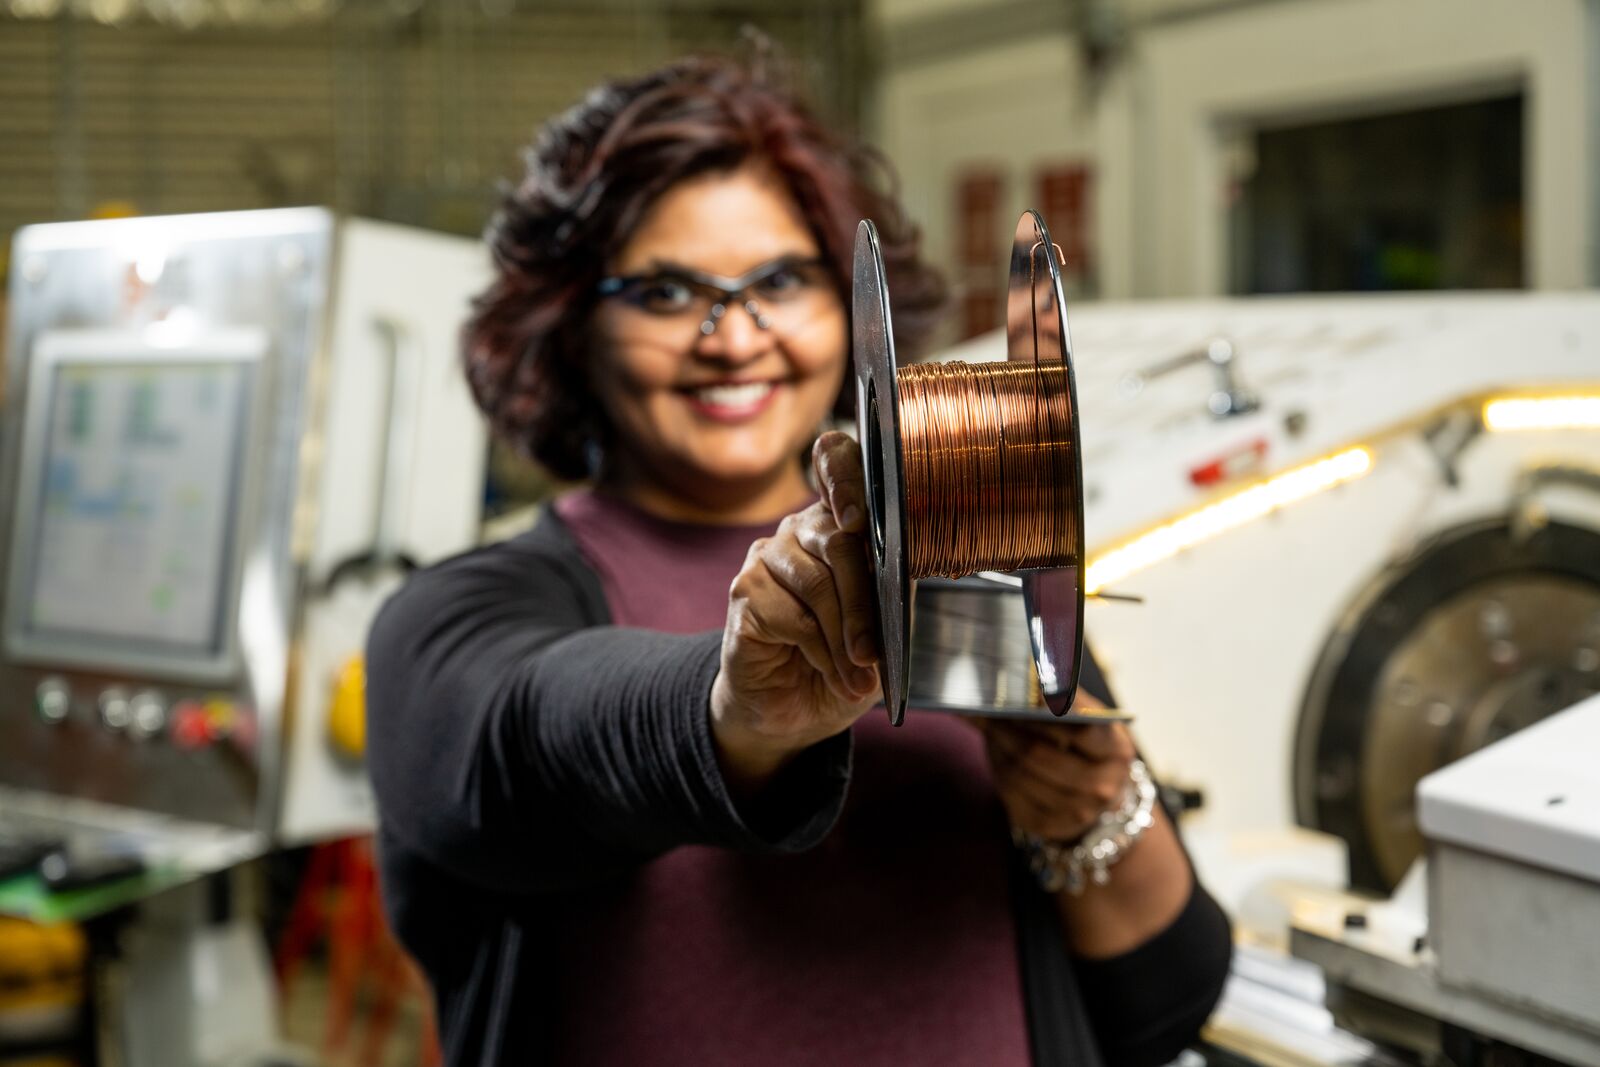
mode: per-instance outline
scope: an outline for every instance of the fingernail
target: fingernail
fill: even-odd
[[[851,671],[851,684],[853,689],[858,692],[863,692],[872,686],[876,680],[875,672],[871,668],[861,667]]]
[[[840,514],[840,522],[843,529],[854,529],[861,521],[861,511],[855,504],[845,505]]]
[[[873,640],[867,633],[863,632],[856,635],[851,642],[852,657],[857,661],[863,664],[870,664],[875,657],[875,646]]]

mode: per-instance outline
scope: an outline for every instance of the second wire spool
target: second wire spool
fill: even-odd
[[[886,280],[875,228],[868,220],[860,224],[854,252],[853,343],[857,390],[857,423],[866,474],[872,564],[878,593],[882,685],[889,718],[897,726],[903,720],[910,665],[909,641],[915,578],[931,574],[959,577],[982,569],[1015,568],[1021,575],[1028,636],[1045,702],[1056,716],[1066,713],[1076,689],[1082,639],[1081,559],[1083,528],[1076,402],[1058,261],[1043,220],[1030,210],[1019,219],[1013,250],[1006,313],[1008,364],[897,369]],[[915,407],[902,407],[908,393]]]

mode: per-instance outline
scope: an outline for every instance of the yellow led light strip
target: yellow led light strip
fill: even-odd
[[[1209,539],[1323,491],[1365,475],[1373,467],[1373,454],[1367,447],[1355,447],[1284,472],[1265,481],[1212,502],[1090,559],[1086,574],[1086,594],[1092,595],[1112,584]]]
[[[1490,432],[1583,429],[1600,429],[1600,395],[1565,395],[1492,398],[1483,404],[1482,415],[1484,425]]]

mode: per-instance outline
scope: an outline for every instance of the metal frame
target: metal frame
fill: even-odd
[[[261,431],[268,340],[261,330],[238,329],[198,335],[178,348],[154,343],[138,331],[112,330],[53,331],[40,335],[34,347],[20,438],[20,472],[11,525],[10,574],[14,576],[5,593],[4,642],[6,652],[19,662],[69,665],[95,669],[113,668],[185,680],[219,682],[236,676],[239,670],[239,641],[233,622],[238,610],[249,521],[259,507]],[[128,364],[182,366],[231,363],[243,369],[243,424],[235,432],[229,491],[229,515],[213,646],[209,651],[185,652],[164,650],[156,645],[100,636],[89,642],[66,634],[42,635],[27,624],[27,605],[38,562],[38,523],[43,463],[48,449],[53,390],[63,369],[75,366],[111,367]]]

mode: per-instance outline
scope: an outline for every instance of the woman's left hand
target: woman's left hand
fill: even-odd
[[[1017,720],[975,719],[984,736],[995,785],[1013,828],[1058,841],[1074,840],[1092,827],[1101,814],[1117,805],[1129,781],[1131,763],[1137,755],[1130,734],[1123,724],[1067,725]],[[1095,706],[1091,698],[1081,695],[1078,706]]]

